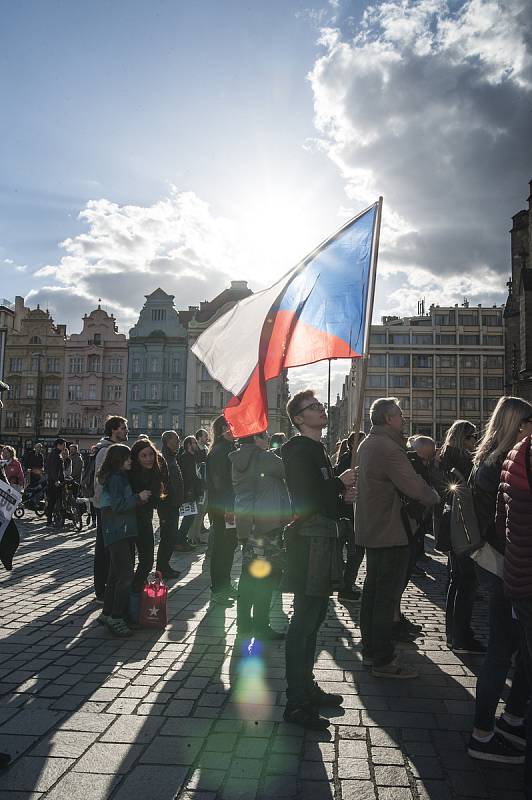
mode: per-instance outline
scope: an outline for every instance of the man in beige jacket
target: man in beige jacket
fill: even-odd
[[[417,672],[395,660],[392,633],[394,610],[403,588],[409,559],[409,542],[401,514],[403,504],[402,495],[429,506],[439,503],[439,496],[414,470],[406,454],[405,442],[402,434],[403,416],[397,398],[380,398],[370,408],[371,431],[358,448],[359,477],[355,516],[355,544],[366,548],[366,577],[363,589],[360,620],[364,664],[371,667],[375,677],[412,678],[417,676]]]

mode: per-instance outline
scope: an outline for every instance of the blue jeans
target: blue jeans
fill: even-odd
[[[493,731],[497,706],[503,692],[513,653],[518,651],[511,689],[505,706],[509,714],[524,717],[529,694],[529,686],[524,662],[520,650],[520,632],[518,622],[512,618],[512,604],[510,599],[505,596],[502,579],[477,566],[477,572],[481,585],[488,593],[488,614],[489,634],[487,652],[478,677],[476,692],[475,727],[487,731]]]
[[[532,598],[521,599],[513,600],[513,606],[521,629],[523,654],[528,676],[529,683],[532,687]],[[525,761],[525,793],[527,800],[532,800],[532,703],[529,702],[528,707],[526,724],[527,726],[527,741]]]

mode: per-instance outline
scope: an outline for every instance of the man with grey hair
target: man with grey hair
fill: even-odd
[[[366,548],[366,577],[363,589],[360,619],[364,665],[372,667],[374,677],[413,678],[418,675],[413,669],[402,664],[395,658],[392,634],[395,608],[403,588],[409,559],[409,543],[401,512],[403,495],[430,507],[439,503],[439,495],[415,471],[408,459],[402,432],[403,416],[397,398],[390,397],[377,399],[370,408],[371,430],[358,449],[359,472],[355,513],[355,543]]]

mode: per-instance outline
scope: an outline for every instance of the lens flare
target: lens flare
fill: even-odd
[[[249,574],[253,577],[258,579],[262,579],[267,577],[271,574],[272,570],[272,566],[270,562],[265,559],[255,559],[249,566]]]
[[[454,493],[458,491],[459,486],[460,485],[456,483],[452,483],[450,484],[449,484],[448,488],[451,493]]]
[[[250,650],[249,655],[240,662],[234,693],[235,701],[239,708],[242,719],[251,720],[255,718],[257,707],[261,707],[261,719],[264,719],[264,710],[268,708],[267,701],[267,689],[265,677],[265,665],[263,659]]]

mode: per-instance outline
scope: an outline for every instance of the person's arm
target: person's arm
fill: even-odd
[[[324,498],[328,507],[337,502],[344,489],[342,481],[336,477],[324,479],[319,465],[309,458],[308,450],[303,447],[292,449],[283,459],[285,465],[287,485],[296,513],[307,516],[317,512],[323,504],[319,501]]]
[[[20,461],[15,460],[15,476],[17,485],[23,488],[25,483],[24,474]]]
[[[383,461],[384,470],[386,474],[400,493],[429,507],[437,504],[440,500],[438,493],[433,489],[416,473],[407,456],[399,449],[395,448],[388,453]]]
[[[134,494],[127,483],[123,481],[117,476],[111,475],[108,479],[108,492],[110,500],[110,506],[113,512],[118,513],[123,513],[133,509],[142,502],[138,494]]]

